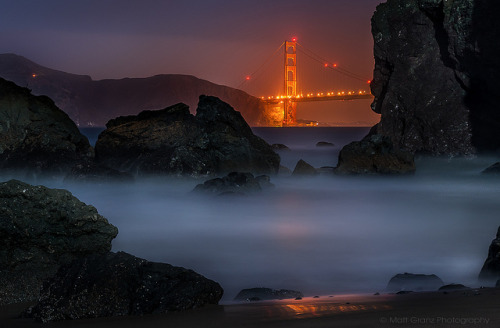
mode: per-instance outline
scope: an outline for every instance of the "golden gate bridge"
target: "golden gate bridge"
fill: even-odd
[[[297,103],[304,102],[344,100],[345,101],[373,98],[369,90],[334,90],[319,92],[310,92],[304,93],[298,91],[297,66],[297,53],[299,49],[303,54],[319,64],[324,68],[341,74],[349,78],[362,82],[365,88],[371,81],[336,64],[330,62],[298,43],[296,38],[292,38],[291,41],[284,41],[273,55],[283,50],[284,58],[284,77],[283,90],[282,94],[270,96],[262,96],[261,99],[269,111],[273,111],[280,120],[274,125],[289,126],[297,126],[297,120],[296,115],[297,107]],[[244,81],[237,87],[240,88],[247,82],[252,80],[252,76],[256,74],[264,65],[262,65],[257,71],[246,77]]]

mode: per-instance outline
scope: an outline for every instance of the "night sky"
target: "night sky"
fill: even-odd
[[[320,69],[307,57],[298,55],[299,75],[299,90],[306,92],[332,88],[369,89],[366,80],[371,79],[373,67],[373,44],[370,27],[370,17],[381,0],[270,0],[266,1],[244,0],[187,0],[183,1],[135,0],[47,0],[41,1],[15,0],[0,0],[2,9],[0,13],[0,53],[15,53],[48,67],[72,73],[89,75],[95,80],[109,78],[144,77],[167,73],[189,74],[218,84],[239,87],[255,96],[274,95],[281,89],[281,53],[271,56],[284,40],[297,37],[299,43],[316,54],[364,78],[355,80],[338,75],[323,77]],[[365,109],[353,111],[362,119],[374,119],[367,101],[357,104]],[[256,78],[244,83],[245,77],[257,71]],[[326,83],[325,78],[334,81]]]

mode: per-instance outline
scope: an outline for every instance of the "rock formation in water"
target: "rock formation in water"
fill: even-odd
[[[266,288],[251,288],[249,289],[244,289],[240,291],[234,299],[236,301],[249,301],[272,300],[287,299],[296,298],[300,298],[304,296],[301,292],[292,290],[280,289],[281,290]]]
[[[80,126],[104,126],[106,122],[115,117],[127,115],[137,115],[140,111],[164,108],[169,105],[182,102],[186,104],[191,108],[195,109],[200,94],[207,94],[215,96],[230,104],[240,112],[248,123],[253,126],[271,124],[266,121],[263,103],[257,98],[237,89],[212,83],[192,76],[173,74],[166,74],[143,78],[110,79],[95,81],[88,76],[65,73],[41,66],[23,57],[12,54],[0,54],[0,76],[19,85],[28,87],[37,95],[46,95],[53,99],[56,105],[67,113]]]
[[[500,162],[497,162],[493,164],[485,169],[481,172],[482,174],[491,175],[500,175]]]
[[[480,282],[485,284],[494,285],[497,280],[500,279],[500,226],[497,231],[496,238],[492,240],[488,251],[488,255],[480,272],[479,277]]]
[[[61,267],[57,274],[44,284],[39,301],[35,306],[27,310],[25,315],[34,318],[39,321],[45,322],[74,319],[135,315],[156,314],[197,308],[207,304],[217,304],[223,295],[223,290],[219,284],[200,275],[193,271],[163,263],[150,262],[133,256],[123,252],[100,255],[95,255],[76,260],[69,264]]]
[[[382,116],[375,133],[390,137],[396,148],[431,154],[468,154],[478,151],[496,150],[500,148],[500,115],[498,95],[498,79],[500,75],[500,22],[497,15],[500,11],[500,0],[390,0],[379,5],[372,19],[372,31],[374,39],[375,68],[371,88],[375,98],[371,108]]]
[[[201,194],[216,195],[244,195],[256,193],[261,191],[265,188],[275,187],[270,181],[270,177],[265,175],[254,177],[254,175],[250,173],[232,172],[221,178],[216,178],[205,181],[203,184],[199,184],[194,188],[193,192]]]
[[[403,273],[405,274],[398,274],[391,278],[386,288],[386,290],[390,292],[407,291],[435,291],[444,285],[443,281],[437,276],[433,274],[429,275],[421,274]]]
[[[301,159],[297,162],[297,163],[292,173],[292,176],[313,176],[317,174],[317,171],[313,166]]]
[[[196,116],[191,115],[186,105],[179,104],[157,111],[145,111],[136,116],[120,117],[108,122],[106,130],[100,134],[95,148],[97,163],[117,170],[140,174],[210,175],[238,171],[268,174],[276,174],[281,159],[264,140],[254,135],[252,131],[239,112],[235,111],[231,106],[215,97],[207,96],[200,96]]]
[[[28,89],[20,87],[13,83],[0,78],[0,167],[3,171],[10,170],[21,170],[25,169],[30,171],[47,173],[67,171],[77,163],[93,160],[94,153],[86,137],[81,134],[73,121],[63,111],[56,107],[52,100],[44,96],[33,96]]]
[[[103,254],[109,252],[111,248],[111,240],[117,235],[118,230],[99,214],[95,208],[81,202],[65,190],[49,189],[42,186],[33,186],[16,180],[0,183],[0,304],[5,304],[30,301],[37,299],[44,279],[54,274],[60,265],[91,254]]]
[[[338,163],[334,173],[341,174],[409,174],[415,172],[415,165],[413,153],[407,151],[394,149],[393,145],[389,137],[378,135],[370,135],[359,141],[353,142],[347,145],[340,151]]]

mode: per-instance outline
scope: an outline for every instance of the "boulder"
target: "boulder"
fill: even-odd
[[[493,285],[500,277],[500,226],[497,231],[496,238],[492,240],[488,251],[488,255],[481,270],[479,275],[479,279],[481,283]]]
[[[283,144],[272,144],[271,146],[273,150],[289,150],[291,149],[287,146]]]
[[[334,173],[341,174],[405,174],[414,173],[415,169],[414,155],[411,152],[395,149],[389,137],[375,134],[367,136],[363,140],[353,142],[347,145],[340,151],[338,163]]]
[[[281,290],[266,288],[252,288],[250,289],[244,289],[240,291],[234,299],[236,301],[251,301],[270,300],[289,299],[302,298],[303,296],[302,292],[292,290],[280,289]]]
[[[483,174],[492,175],[499,175],[500,173],[500,162],[497,162],[482,171],[481,173]]]
[[[166,313],[201,307],[207,304],[217,304],[223,294],[223,290],[219,284],[200,275],[193,271],[163,263],[150,262],[123,252],[114,253],[110,252],[104,255],[94,255],[76,260],[69,264],[62,266],[54,277],[48,280],[43,286],[38,303],[26,311],[25,316],[34,318],[38,321],[45,322],[73,319]]]
[[[262,191],[265,188],[275,187],[270,181],[269,176],[262,175],[255,177],[250,173],[232,172],[221,178],[216,178],[205,181],[203,184],[199,184],[194,188],[193,192],[197,193],[215,195],[241,194],[243,195],[250,194]]]
[[[498,108],[498,77],[500,73],[500,42],[500,21],[498,17],[500,2],[496,0],[475,1],[471,0],[390,0],[378,5],[372,19],[372,31],[374,42],[375,69],[370,89],[375,98],[371,108],[382,117],[376,128],[376,133],[390,137],[396,149],[404,149],[414,152],[455,155],[466,155],[479,151],[491,151],[500,148],[500,112]]]
[[[87,138],[80,133],[77,127],[67,114],[55,106],[54,102],[46,96],[33,96],[28,89],[20,87],[13,83],[0,78],[0,169],[13,171],[24,170],[35,173],[53,174],[66,172],[77,163],[92,161],[94,154],[93,150],[89,143]]]
[[[405,292],[412,291],[435,291],[439,288],[444,285],[443,281],[437,276],[433,274],[429,275],[421,274],[403,273],[405,274],[398,274],[391,278],[387,286],[386,290],[390,292],[396,292],[401,291]]]
[[[0,304],[5,304],[37,300],[42,281],[56,272],[59,266],[78,258],[93,254],[103,254],[109,252],[111,248],[111,240],[117,235],[118,230],[99,214],[95,208],[81,202],[66,190],[51,189],[41,186],[34,186],[15,180],[11,180],[7,182],[0,183]]]
[[[321,141],[316,143],[316,147],[332,147],[336,146],[334,144],[330,142]]]
[[[437,290],[440,291],[452,291],[467,290],[471,288],[466,286],[465,286],[462,284],[450,284],[442,286]]]
[[[292,176],[312,176],[317,174],[317,170],[312,166],[303,160],[301,158],[297,163],[292,173]]]
[[[122,172],[102,166],[100,166],[93,162],[86,163],[81,163],[74,166],[66,175],[64,179],[65,182],[71,182],[90,183],[94,184],[116,182],[133,182],[134,178],[132,174],[126,172]]]
[[[217,98],[208,96],[200,96],[196,117],[190,114],[187,105],[179,104],[157,111],[145,111],[136,116],[120,117],[108,122],[107,129],[100,134],[96,144],[96,159],[99,164],[120,171],[124,171],[139,175],[156,174],[191,175],[195,176],[223,174],[235,171],[269,174],[277,174],[280,158],[264,140],[254,135],[252,131],[239,112]]]

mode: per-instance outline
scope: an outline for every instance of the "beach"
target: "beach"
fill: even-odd
[[[72,320],[43,324],[35,322],[30,319],[19,319],[18,315],[25,305],[0,306],[0,328],[60,327],[97,328],[111,327],[130,328],[139,327],[143,328],[174,327],[188,328],[195,327],[287,327],[291,328],[322,327],[498,327],[500,323],[500,289],[492,288],[482,288],[452,292],[427,292],[403,294],[359,295],[328,295],[317,298],[305,297],[301,300],[286,300],[238,303],[204,307],[179,313],[171,313],[134,317],[130,316],[122,317]]]

